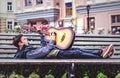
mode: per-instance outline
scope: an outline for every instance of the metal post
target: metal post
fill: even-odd
[[[75,78],[74,70],[76,69],[74,69],[75,65],[73,62],[71,65],[68,65],[67,72],[67,78]]]
[[[90,9],[90,5],[87,5],[87,27],[89,32],[90,27],[89,22],[89,15]]]

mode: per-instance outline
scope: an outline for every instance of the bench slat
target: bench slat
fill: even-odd
[[[17,50],[13,50],[9,49],[11,50],[0,50],[0,54],[15,54]]]
[[[102,35],[98,34],[76,34],[76,37],[87,37],[92,38],[90,37],[94,38],[92,37],[99,38],[120,38],[120,35],[116,35],[106,34],[100,34]]]
[[[120,47],[120,42],[115,43],[117,42],[74,42],[74,45],[90,45],[94,46],[99,45],[108,45],[112,44],[115,45],[119,45]]]
[[[74,42],[74,45],[107,45],[111,44],[118,45],[120,46],[120,42]],[[3,41],[5,42],[1,41],[0,40],[0,44],[5,45],[5,44],[12,45],[12,41]],[[30,41],[29,43],[33,45],[40,45],[40,42],[36,41]]]
[[[2,59],[1,61],[0,59],[0,64],[6,64],[4,65],[9,64],[34,64],[32,65],[36,64],[34,65],[39,64],[73,64],[71,63],[80,64],[120,64],[120,60],[118,59],[93,59],[95,60],[91,59],[60,59],[62,60],[56,59],[38,59],[40,60],[34,59],[29,59],[31,60],[27,59],[29,60],[21,59],[22,60],[14,59],[9,59],[5,60],[7,59]]]
[[[77,38],[79,37],[75,38],[75,41],[80,41],[91,42],[89,41],[93,42],[91,41],[95,42],[93,41],[100,42],[110,42],[108,41],[113,42],[120,42],[120,39],[118,38],[90,38],[89,37],[87,38],[82,37],[84,38]]]
[[[6,59],[4,58],[8,59],[13,58],[15,54],[0,54],[0,59]]]

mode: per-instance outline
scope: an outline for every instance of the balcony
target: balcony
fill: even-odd
[[[16,14],[16,18],[20,21],[25,21],[29,19],[38,19],[43,18],[48,19],[52,21],[56,20],[59,16],[59,9],[48,9],[44,10],[39,10],[31,12],[17,13]]]

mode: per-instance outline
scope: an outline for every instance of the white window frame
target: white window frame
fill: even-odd
[[[70,3],[72,4],[72,6],[70,7],[66,7],[66,5],[67,3],[65,3],[66,11],[66,17],[71,17],[73,14],[73,7],[72,9],[73,5],[73,4],[71,3],[73,2],[67,2]],[[71,15],[68,15],[67,11],[68,13],[68,11],[66,10],[71,9],[72,13]]]
[[[43,4],[43,0],[38,1],[40,0],[36,0],[36,4],[38,5]]]
[[[12,2],[7,2],[7,9],[8,11],[12,11],[13,6],[12,8]]]
[[[25,0],[25,6],[32,6],[32,0]]]
[[[120,15],[112,15],[111,18],[111,22],[112,24],[116,23],[120,23],[120,21],[118,21],[118,19],[120,16]],[[115,17],[115,21],[113,22],[112,20],[114,19],[112,17],[114,16]]]
[[[7,21],[7,28],[8,30],[12,30],[13,28],[13,22],[11,21]],[[9,25],[9,23],[10,23],[10,24]]]

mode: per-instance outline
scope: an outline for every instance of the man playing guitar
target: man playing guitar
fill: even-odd
[[[67,35],[70,35],[66,33],[66,31],[71,33],[71,30],[68,28],[58,29],[52,28],[50,32],[53,32],[51,33],[47,32],[46,34],[44,31],[49,31],[49,29],[47,30],[38,29],[36,28],[37,30],[36,31],[42,35],[44,36],[48,35],[51,37],[48,37],[49,41],[50,42],[46,43],[47,44],[41,47],[36,49],[30,45],[29,46],[28,41],[24,35],[20,34],[14,37],[13,40],[13,45],[17,47],[18,49],[18,50],[15,55],[14,58],[17,59],[38,59],[45,58],[49,58],[53,57],[51,58],[64,59],[70,59],[87,58],[108,58],[112,57],[112,54],[113,56],[115,51],[112,44],[100,50],[85,50],[78,48],[72,48],[70,47],[71,43],[67,43],[68,39],[66,37],[68,36],[69,40],[73,41],[75,39],[73,38],[72,40],[70,39],[70,38],[75,35],[73,34],[70,36]],[[63,45],[68,44],[65,46]],[[57,36],[57,40],[56,38]],[[62,31],[63,30],[65,31]],[[54,32],[56,33],[53,33]],[[47,34],[48,33],[50,34]]]

